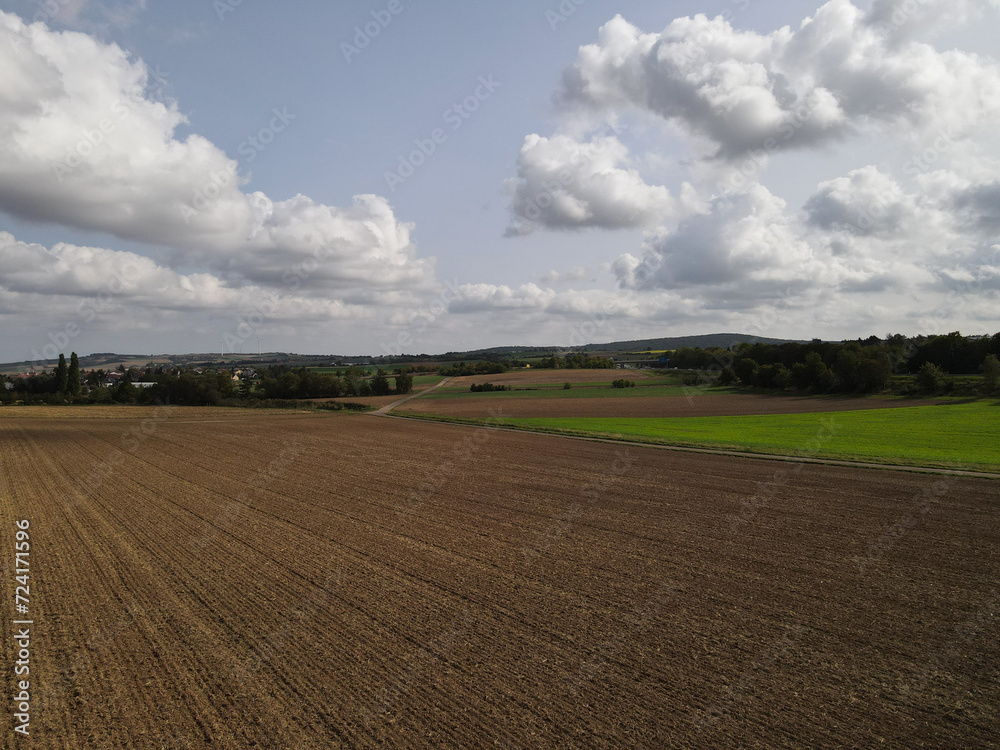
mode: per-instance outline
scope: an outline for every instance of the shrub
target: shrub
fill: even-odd
[[[754,360],[750,358],[742,358],[736,364],[734,368],[736,376],[746,385],[752,385],[754,382],[754,376],[758,368],[758,363]]]
[[[919,370],[916,376],[916,385],[919,392],[928,395],[932,395],[941,393],[947,388],[948,380],[945,372],[940,367],[927,361]]]
[[[495,385],[491,383],[484,383],[480,384],[474,384],[470,385],[470,392],[484,392],[507,391],[511,390],[511,386],[507,385]]]
[[[990,354],[985,359],[982,366],[984,377],[984,387],[987,393],[996,393],[1000,384],[1000,361],[995,354]]]
[[[408,372],[400,371],[396,374],[394,382],[395,388],[395,393],[401,395],[411,393],[413,385],[413,376]]]
[[[630,388],[635,387],[635,382],[625,379],[617,379],[612,382],[612,386],[615,388]]]

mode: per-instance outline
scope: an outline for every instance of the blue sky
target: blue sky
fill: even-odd
[[[242,349],[349,353],[430,352],[519,343],[560,345],[727,330],[799,338],[948,332],[991,333],[1000,329],[1000,184],[997,160],[1000,72],[994,51],[1000,16],[993,0],[832,0],[828,2],[611,3],[439,2],[173,3],[20,0],[0,3],[0,272],[1,360],[38,359],[66,351],[180,352]]]

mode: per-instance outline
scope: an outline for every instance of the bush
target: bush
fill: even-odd
[[[732,367],[726,366],[721,371],[717,381],[719,386],[728,386],[736,383],[737,379],[735,371]]]
[[[387,375],[382,369],[378,369],[376,376],[370,380],[370,385],[371,393],[375,396],[383,396],[390,395],[391,391],[391,387]]]
[[[464,362],[459,362],[450,367],[442,368],[438,372],[443,376],[459,376],[483,374],[497,374],[507,372],[509,368],[505,364],[494,362],[481,361],[476,363]]]
[[[750,358],[742,358],[736,364],[734,368],[736,375],[740,381],[747,385],[752,385],[754,382],[754,377],[758,367],[758,363],[754,360]]]
[[[89,399],[92,404],[111,404],[113,401],[112,389],[105,387],[96,387],[91,390],[89,394]]]
[[[564,390],[568,390],[572,388],[572,384],[570,382],[566,382],[565,384],[564,382],[563,388]]]
[[[941,393],[945,391],[948,385],[948,380],[945,372],[940,367],[927,361],[919,370],[916,376],[916,385],[919,392],[928,395],[933,395]]]
[[[776,364],[774,365],[762,365],[755,370],[753,378],[753,385],[761,388],[772,389],[783,389],[789,387],[792,381],[792,374],[783,364]]]
[[[809,352],[803,361],[794,363],[791,372],[792,381],[796,387],[803,390],[811,389],[820,393],[831,389],[834,383],[832,374],[819,353],[815,352]]]
[[[617,379],[612,382],[612,387],[617,388],[631,388],[635,387],[635,382],[625,379]]]
[[[470,392],[484,392],[507,391],[511,390],[511,386],[507,385],[495,385],[491,383],[484,383],[480,384],[474,384],[470,385]]]
[[[413,381],[413,376],[409,372],[403,371],[399,371],[394,378],[395,394],[402,395],[412,393]]]

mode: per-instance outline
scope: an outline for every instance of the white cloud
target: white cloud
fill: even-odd
[[[817,263],[816,255],[787,214],[785,202],[758,184],[745,193],[715,199],[710,213],[682,221],[676,230],[662,229],[650,234],[646,244],[646,255],[642,261],[630,254],[622,255],[612,266],[622,286],[635,289],[675,289],[704,286],[738,286],[741,296],[757,286],[766,294],[781,286],[813,282],[825,269]]]
[[[540,281],[542,284],[549,285],[571,283],[584,280],[591,276],[591,270],[586,267],[580,266],[576,266],[565,270],[552,269],[541,276]]]
[[[609,229],[642,227],[669,220],[697,209],[699,202],[692,188],[685,184],[680,197],[673,196],[665,187],[647,185],[635,169],[627,167],[629,151],[616,137],[608,136],[581,143],[566,135],[558,135],[548,138],[533,134],[526,137],[518,156],[518,178],[507,182],[512,196],[509,235],[523,235],[539,229],[580,229],[594,227]]]
[[[24,218],[113,234],[128,240],[168,246],[178,251],[178,261],[195,261],[213,271],[236,275],[250,282],[280,285],[287,274],[321,254],[325,262],[299,282],[303,289],[317,293],[396,289],[428,290],[433,284],[433,259],[419,259],[409,238],[413,225],[398,221],[384,197],[360,195],[350,207],[324,206],[302,195],[276,202],[261,193],[245,194],[235,161],[205,138],[193,134],[180,141],[173,133],[186,120],[175,104],[158,101],[148,95],[149,73],[143,61],[131,59],[122,49],[77,32],[55,32],[40,24],[27,28],[16,15],[0,13],[0,37],[17,40],[17,45],[0,38],[0,144],[0,209]],[[277,107],[270,122],[277,138],[295,115]]]
[[[515,290],[507,285],[479,284],[463,284],[449,304],[449,311],[453,313],[464,313],[501,310],[543,310],[556,295],[552,289],[544,289],[533,283],[523,284]]]
[[[973,230],[982,232],[989,236],[995,237],[1000,228],[1000,179],[986,184],[980,184],[970,185],[964,189],[957,191],[954,197],[954,204],[959,212],[959,218],[963,221],[968,223]]]
[[[932,34],[951,27],[962,25],[975,18],[980,18],[988,12],[988,4],[997,9],[1000,5],[996,0],[912,0],[908,3],[897,0],[874,0],[865,20],[878,33],[896,44],[911,40],[921,35]]]
[[[59,243],[48,249],[40,245],[21,242],[8,232],[0,232],[0,288],[9,295],[53,297],[62,299],[67,303],[59,313],[65,317],[67,305],[74,306],[90,319],[97,318],[92,312],[106,313],[138,310],[198,313],[211,312],[235,315],[260,305],[263,300],[267,300],[267,318],[277,320],[315,320],[326,321],[366,316],[366,309],[336,300],[318,300],[295,295],[290,287],[282,294],[276,294],[274,290],[256,286],[233,286],[218,277],[205,273],[180,274],[136,253]]]
[[[560,98],[565,105],[582,105],[605,112],[616,112],[624,107],[653,114],[678,125],[694,139],[706,143],[711,154],[733,159],[774,139],[778,148],[831,144],[874,123],[901,134],[950,126],[961,137],[985,121],[995,122],[1000,114],[1000,68],[993,62],[956,50],[940,52],[923,43],[893,44],[865,13],[847,0],[830,0],[796,30],[786,27],[765,35],[750,31],[737,31],[722,17],[710,19],[702,15],[676,19],[661,33],[644,33],[618,16],[602,27],[597,43],[581,47],[576,63],[565,75]],[[881,3],[875,12],[884,14]]]
[[[915,195],[905,195],[900,183],[874,166],[868,166],[851,172],[846,176],[819,184],[817,191],[806,202],[805,209],[812,224],[826,230],[843,230],[862,235],[876,234],[890,237],[905,228],[909,230],[918,211]]]

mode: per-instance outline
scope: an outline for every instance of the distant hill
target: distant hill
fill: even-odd
[[[204,353],[144,355],[103,352],[80,356],[80,366],[84,369],[114,369],[120,365],[142,367],[160,365],[178,367],[206,366],[211,367],[230,367],[266,364],[285,364],[293,367],[319,365],[328,365],[333,361],[370,362],[375,365],[421,361],[438,362],[485,359],[496,360],[511,358],[549,356],[569,351],[620,352],[676,349],[682,347],[702,348],[715,347],[728,347],[740,342],[781,344],[790,340],[769,338],[735,333],[720,333],[703,335],[672,337],[594,344],[578,347],[503,346],[460,352],[455,351],[439,354],[404,355],[399,357],[363,355],[326,355],[265,352],[260,356],[248,353],[228,353],[224,355]],[[34,363],[25,361],[0,364],[0,373],[19,373],[33,368],[39,371],[52,370],[57,363],[54,359]]]
[[[588,351],[644,351],[671,350],[683,347],[700,348],[720,347],[727,348],[739,343],[750,343],[783,344],[794,340],[770,338],[738,333],[719,333],[712,334],[659,338],[607,343],[603,344],[590,344],[584,348]]]

